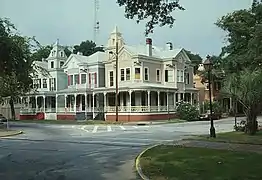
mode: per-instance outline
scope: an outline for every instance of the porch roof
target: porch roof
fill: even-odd
[[[172,91],[176,91],[177,89],[177,88],[170,86],[168,86],[160,84],[144,83],[134,83],[136,84],[132,84],[132,86],[124,85],[120,85],[119,87],[119,91],[128,90],[157,90],[155,89],[159,90],[163,90],[168,91],[166,90]],[[115,87],[102,87],[100,88],[95,88],[94,91],[97,92],[106,92],[115,91]]]

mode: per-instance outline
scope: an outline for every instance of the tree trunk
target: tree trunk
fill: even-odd
[[[257,113],[255,111],[251,110],[249,110],[247,114],[247,123],[246,125],[245,132],[251,135],[255,135],[257,131],[258,127],[257,117]]]
[[[16,119],[15,115],[15,111],[13,98],[12,95],[9,101],[10,106],[11,110],[11,116],[12,120],[15,120]]]

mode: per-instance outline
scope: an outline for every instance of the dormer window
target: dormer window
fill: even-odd
[[[60,63],[60,67],[61,69],[64,64],[64,62],[62,60]]]
[[[112,39],[113,46],[115,43],[115,39]]]
[[[60,52],[60,56],[63,57],[63,52]]]

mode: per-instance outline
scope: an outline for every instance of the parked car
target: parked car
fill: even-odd
[[[3,116],[3,114],[0,114],[0,124],[7,124],[7,120],[8,121],[6,117]]]
[[[207,111],[205,113],[201,114],[200,113],[199,120],[210,120],[210,111],[209,110]],[[212,112],[212,118],[213,120],[217,120],[221,119],[222,115],[223,114],[219,113]]]

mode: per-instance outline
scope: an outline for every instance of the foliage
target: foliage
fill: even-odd
[[[196,106],[189,104],[191,103],[184,102],[180,102],[177,107],[177,113],[180,119],[186,120],[188,121],[192,121],[197,120],[199,116],[199,112]]]
[[[84,56],[89,56],[99,51],[103,51],[102,52],[104,51],[102,47],[97,47],[95,43],[93,41],[85,40],[87,41],[83,41],[79,44],[81,45],[75,45],[74,48],[73,53],[76,54],[78,52],[82,52]]]
[[[0,62],[0,98],[9,97],[11,109],[12,117],[15,118],[14,106],[13,101],[16,97],[25,93],[31,90],[32,86],[32,79],[30,75],[33,72],[32,65],[33,60],[31,51],[34,47],[34,43],[37,43],[34,38],[30,38],[21,36],[15,33],[15,29],[14,25],[7,20],[0,19],[0,37],[1,41],[0,46],[1,57]]]
[[[202,59],[199,54],[194,54],[190,51],[188,51],[186,50],[187,55],[191,61],[191,62],[194,67],[194,74],[198,73],[197,72],[197,71],[199,64],[203,63],[202,62]]]
[[[147,20],[145,34],[147,35],[150,33],[152,33],[155,26],[158,25],[161,27],[166,25],[170,27],[172,27],[174,23],[175,20],[173,16],[172,17],[172,12],[176,10],[177,9],[182,10],[186,10],[180,5],[178,0],[172,0],[170,1],[164,0],[116,0],[120,7],[124,6],[125,8],[125,17],[128,19],[135,19],[138,24],[141,20]]]
[[[217,113],[222,113],[222,108],[220,102],[216,101],[213,101],[212,104],[212,109],[214,113],[219,114]],[[200,105],[200,107],[201,113],[205,113],[206,111],[210,109],[210,105],[209,101],[205,101],[204,103]]]
[[[222,49],[221,57],[223,57],[223,67],[226,73],[234,73],[238,71],[243,70],[246,68],[253,70],[258,68],[262,62],[262,46],[261,42],[262,38],[262,28],[261,24],[262,20],[262,7],[261,3],[255,2],[252,7],[253,8],[235,11],[224,16],[217,21],[216,25],[227,33],[227,39],[228,43]]]
[[[261,86],[262,82],[262,72],[261,70],[257,70],[253,71],[246,69],[236,74],[236,73],[227,76],[223,89],[223,92],[228,94],[232,97],[233,97],[242,104],[245,110],[245,113],[247,117],[247,132],[253,135],[256,131],[256,123],[257,117],[261,110],[262,100],[262,90]]]
[[[37,51],[32,54],[32,57],[33,61],[42,61],[42,59],[46,59],[49,55],[51,50],[52,50],[52,47],[49,45],[45,46],[41,46]]]

